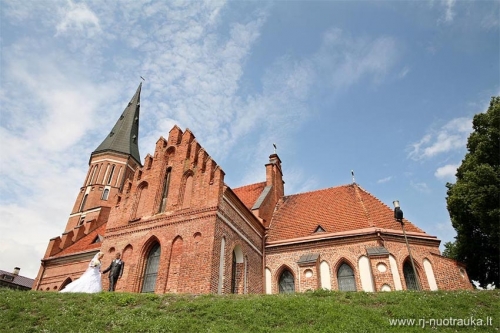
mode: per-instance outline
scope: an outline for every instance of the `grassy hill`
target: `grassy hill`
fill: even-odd
[[[0,332],[220,332],[423,332],[427,331],[450,332],[500,332],[500,290],[486,291],[391,292],[387,293],[338,292],[319,291],[302,294],[276,295],[167,295],[118,293],[80,294],[64,294],[48,292],[28,292],[0,289]],[[415,320],[414,324],[404,320]]]

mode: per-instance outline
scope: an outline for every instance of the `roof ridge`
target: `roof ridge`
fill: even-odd
[[[345,185],[341,185],[325,188],[313,190],[308,191],[304,192],[297,193],[284,196],[285,197],[290,197],[295,196],[317,192],[329,190],[336,189],[344,187],[350,187],[354,185],[352,184],[343,184]]]
[[[363,191],[366,195],[368,195],[375,200],[384,206],[391,210],[393,209],[388,205],[375,196],[371,193],[365,189],[358,185],[359,189]],[[409,220],[405,218],[404,217],[405,224],[409,224],[421,232],[427,234],[424,230],[419,227]]]
[[[359,186],[355,183],[353,183],[354,187],[355,193],[364,211],[366,217],[368,221],[370,226],[374,227],[374,224],[370,214],[367,208],[364,203],[363,199],[359,193]],[[364,191],[367,193],[369,192]]]
[[[246,185],[233,188],[232,187],[230,188],[234,191],[236,189],[241,189],[253,186],[264,184],[267,182],[265,181],[261,182],[260,182]]]

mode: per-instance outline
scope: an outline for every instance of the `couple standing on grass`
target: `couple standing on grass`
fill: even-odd
[[[76,292],[93,293],[102,292],[101,270],[100,272],[101,263],[104,253],[98,252],[90,262],[88,268],[81,277],[67,285],[61,292]],[[109,267],[102,271],[102,274],[109,272],[109,287],[108,291],[114,291],[115,289],[117,280],[123,275],[124,263],[120,258],[121,257],[120,253],[116,253],[115,258],[111,263]]]

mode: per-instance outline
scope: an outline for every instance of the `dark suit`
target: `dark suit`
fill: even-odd
[[[108,291],[114,291],[115,289],[117,280],[122,277],[124,266],[124,262],[120,259],[114,259],[111,263],[109,267],[102,272],[104,274],[108,272],[109,270],[109,287]]]

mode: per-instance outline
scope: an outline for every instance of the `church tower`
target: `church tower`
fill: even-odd
[[[141,83],[134,95],[110,132],[98,147],[92,152],[89,162],[89,167],[86,178],[77,197],[65,230],[67,232],[91,220],[97,220],[99,225],[108,218],[110,207],[116,204],[118,194],[122,191],[125,181],[132,178],[135,171],[141,165],[138,144],[138,133],[139,123]]]
[[[87,175],[83,184],[78,194],[64,231],[62,235],[50,239],[37,277],[33,289],[38,290],[60,290],[74,279],[80,276],[87,269],[89,260],[98,252],[105,236],[106,228],[111,209],[117,204],[125,182],[131,179],[136,171],[141,166],[138,145],[138,133],[139,123],[141,83],[138,87],[134,95],[110,132],[98,147],[91,153]]]

